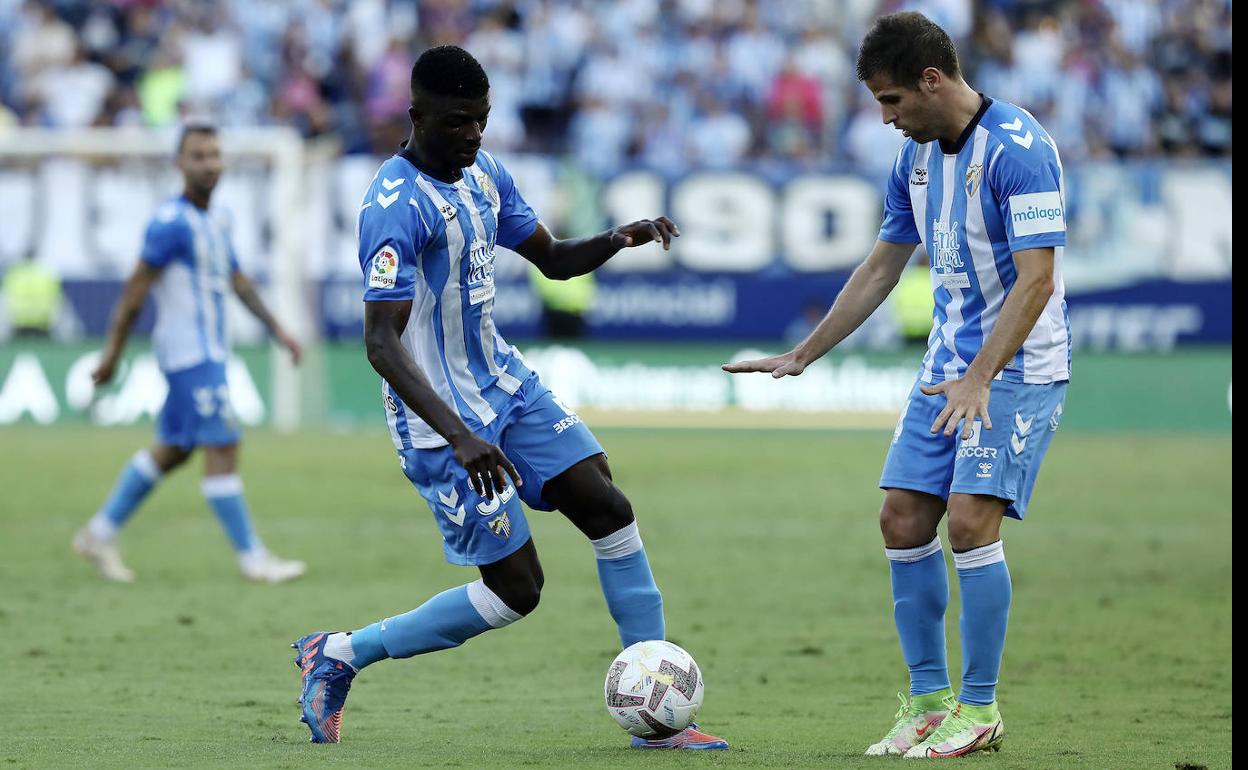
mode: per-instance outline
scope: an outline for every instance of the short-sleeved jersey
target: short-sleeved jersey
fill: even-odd
[[[896,243],[923,243],[929,256],[934,297],[934,321],[920,379],[928,383],[961,377],[992,331],[1006,296],[1018,279],[1013,254],[1026,249],[1054,247],[1054,292],[1026,341],[999,376],[1007,381],[1040,384],[1070,379],[1070,336],[1061,265],[1066,241],[1064,175],[1056,144],[1033,116],[1013,104],[988,99],[954,152],[946,154],[938,140],[922,144],[909,140],[902,147],[889,180],[880,240]]]
[[[444,402],[453,407],[473,432],[491,423],[531,373],[516,350],[496,330],[493,319],[495,246],[515,248],[535,231],[538,218],[517,191],[511,175],[484,150],[472,167],[463,169],[462,178],[451,185],[424,174],[401,153],[384,162],[365,195],[359,218],[359,258],[364,278],[364,301],[412,301],[411,315],[401,336],[402,343]],[[382,380],[382,398],[393,442],[398,450],[443,446],[447,442],[404,404],[395,390]]]
[[[215,214],[197,207],[182,195],[164,202],[147,227],[141,258],[143,262],[162,271],[152,287],[156,303],[156,321],[151,340],[159,365],[163,372],[179,371],[207,362],[226,362],[230,351],[226,320],[226,295],[231,285],[232,274],[239,267],[225,223]]]

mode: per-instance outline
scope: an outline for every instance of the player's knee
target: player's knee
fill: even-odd
[[[496,593],[506,606],[519,615],[526,616],[532,613],[538,606],[544,581],[543,576],[539,573],[524,580],[515,581]]]
[[[935,532],[928,517],[895,504],[886,498],[880,512],[880,528],[886,546],[894,548],[906,548],[922,546],[930,542],[935,536]]]
[[[619,489],[612,486],[610,496],[603,509],[603,528],[610,532],[615,532],[631,524],[635,518],[631,504],[627,497]]]
[[[984,517],[964,512],[958,513],[951,510],[948,525],[948,534],[951,547],[956,551],[967,551],[997,540],[998,536]]]
[[[191,453],[176,447],[162,447],[150,451],[153,460],[160,469],[162,473],[168,473],[183,465],[190,457]]]

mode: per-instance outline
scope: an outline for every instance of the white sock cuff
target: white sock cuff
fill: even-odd
[[[163,474],[161,470],[148,450],[140,450],[132,457],[131,464],[135,470],[149,482],[154,483],[158,481]]]
[[[201,482],[201,490],[204,497],[209,498],[216,498],[242,495],[243,489],[241,478],[236,474],[226,474],[228,475],[205,476]]]
[[[87,529],[93,536],[100,540],[108,542],[112,542],[116,537],[118,530],[117,526],[101,512],[97,512],[88,522]]]
[[[614,560],[626,557],[643,549],[643,544],[639,534],[638,523],[634,521],[616,532],[599,539],[590,541],[593,547],[598,560]]]
[[[907,549],[899,549],[885,548],[885,556],[891,561],[906,563],[915,562],[923,559],[942,550],[942,544],[938,534],[932,541],[925,545]]]
[[[468,597],[474,608],[491,627],[497,629],[520,620],[522,616],[511,609],[493,592],[484,584],[483,580],[479,579],[467,585]]]
[[[955,567],[960,570],[988,566],[995,563],[1004,561],[1003,541],[999,540],[993,543],[964,552],[954,552]]]

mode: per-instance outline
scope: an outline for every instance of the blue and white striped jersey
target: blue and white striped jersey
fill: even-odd
[[[880,240],[897,243],[923,243],[929,256],[935,305],[933,325],[920,377],[926,384],[961,377],[991,332],[1017,275],[1012,254],[1029,248],[1054,247],[1054,293],[1026,341],[999,376],[1006,381],[1041,384],[1070,379],[1070,333],[1061,268],[1066,236],[1064,174],[1056,145],[1041,125],[1027,111],[1006,102],[987,100],[952,154],[946,154],[938,140],[922,144],[909,140],[902,147],[890,177]]]
[[[232,273],[238,269],[238,262],[225,225],[212,213],[199,208],[182,195],[165,202],[151,220],[146,232],[141,258],[143,262],[162,271],[152,287],[156,302],[156,321],[151,340],[159,366],[165,372],[179,371],[207,362],[226,362],[230,352],[226,321],[226,293],[230,290]]]
[[[496,331],[493,320],[495,246],[515,248],[535,231],[538,218],[518,192],[508,171],[484,150],[472,167],[463,169],[462,179],[450,185],[424,174],[401,153],[384,162],[365,195],[359,218],[359,257],[365,283],[364,301],[413,301],[411,313],[400,340],[444,402],[456,409],[467,426],[475,432],[490,423],[531,373],[516,350]],[[392,438],[397,449],[439,447],[447,442],[405,405],[392,387],[382,380],[382,397]]]

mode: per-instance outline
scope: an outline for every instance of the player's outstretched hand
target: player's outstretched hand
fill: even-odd
[[[771,374],[773,378],[779,379],[785,376],[798,376],[804,372],[806,364],[799,360],[795,350],[790,352],[766,358],[749,360],[725,364],[721,367],[725,372],[734,373],[767,372]]]
[[[452,444],[456,459],[468,472],[468,480],[474,491],[488,500],[493,500],[495,494],[500,493],[508,487],[506,476],[510,476],[517,487],[522,486],[522,479],[512,464],[498,447],[472,434],[467,434]]]
[[[961,439],[965,440],[971,437],[974,419],[981,419],[985,429],[992,430],[992,425],[989,413],[990,381],[982,384],[977,380],[964,377],[919,387],[923,393],[930,396],[941,394],[946,396],[946,404],[932,425],[930,430],[933,435],[943,430],[944,436],[951,436],[957,429],[962,423]]]
[[[666,217],[661,216],[653,220],[641,220],[614,228],[611,232],[612,245],[618,249],[643,245],[650,242],[661,242],[665,251],[669,249],[673,237],[679,237],[680,233],[675,223]]]
[[[303,351],[299,342],[284,331],[279,331],[276,336],[280,344],[287,349],[291,357],[293,364],[297,366],[301,362]]]
[[[91,376],[94,385],[98,387],[105,385],[110,382],[114,375],[117,362],[115,358],[105,355],[101,359],[96,368],[92,371]]]

